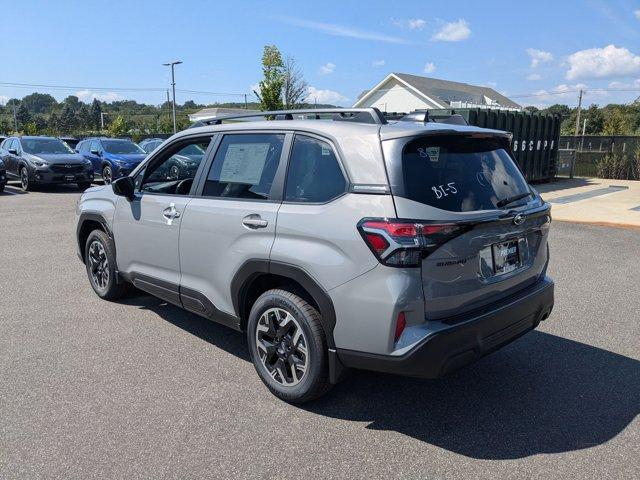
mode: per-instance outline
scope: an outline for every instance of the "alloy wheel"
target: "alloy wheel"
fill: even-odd
[[[95,240],[90,244],[89,251],[89,265],[91,278],[93,282],[99,289],[103,289],[107,288],[109,280],[109,265],[105,248],[100,241]]]
[[[27,190],[29,186],[29,182],[28,173],[26,168],[22,168],[20,174],[21,185],[24,190]]]
[[[110,167],[109,166],[105,166],[103,170],[103,175],[102,173],[103,180],[105,184],[110,184],[112,181],[112,172]]]
[[[292,314],[281,308],[270,308],[263,313],[257,323],[256,330],[256,341],[257,351],[263,366],[274,380],[284,386],[294,386],[302,381],[309,366],[308,343],[301,326]]]

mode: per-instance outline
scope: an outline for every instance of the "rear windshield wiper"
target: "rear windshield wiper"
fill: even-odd
[[[531,191],[526,193],[525,193],[513,196],[500,200],[496,204],[498,208],[501,208],[519,200],[527,197],[532,195]]]

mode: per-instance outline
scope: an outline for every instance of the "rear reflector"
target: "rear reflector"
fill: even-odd
[[[405,313],[401,311],[398,315],[396,323],[395,331],[395,335],[394,342],[397,342],[400,337],[406,326],[406,322]]]

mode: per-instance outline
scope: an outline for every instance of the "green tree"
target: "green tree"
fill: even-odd
[[[24,132],[28,135],[36,135],[39,133],[36,125],[35,121],[31,121],[24,125]]]
[[[523,108],[525,109],[524,110],[532,113],[536,113],[536,112],[540,111],[537,107],[533,106],[527,106]]]
[[[278,48],[274,45],[265,45],[262,58],[263,74],[263,79],[259,84],[259,92],[254,91],[260,102],[260,110],[278,110],[283,108],[282,92],[284,81],[284,66],[281,54]]]
[[[74,95],[70,95],[64,99],[62,103],[69,106],[73,112],[77,111],[80,108],[81,104],[78,97]]]
[[[32,117],[30,112],[25,104],[21,103],[18,108],[16,112],[16,117],[19,129],[24,127],[25,125],[31,121]]]
[[[586,122],[585,134],[590,135],[598,135],[602,134],[604,126],[604,122],[605,118],[601,108],[600,110],[597,105],[592,104],[588,109],[584,111],[582,117]],[[582,125],[580,125],[580,133],[582,133]]]
[[[47,126],[47,128],[48,132],[55,135],[59,133],[60,127],[60,119],[56,112],[52,112],[48,119]]]
[[[29,111],[34,114],[39,114],[50,113],[57,104],[57,102],[54,97],[48,94],[43,94],[35,92],[26,96],[22,99],[22,103],[25,104]]]
[[[101,125],[102,107],[100,102],[95,97],[91,105],[90,112],[90,125],[91,129],[96,130],[96,131],[100,129]]]
[[[128,129],[125,121],[122,116],[118,115],[111,123],[108,128],[109,135],[113,137],[117,137],[121,136],[126,133]]]
[[[37,132],[41,133],[45,131],[47,128],[47,122],[43,116],[41,115],[37,115],[35,116],[34,117],[33,122],[35,125]]]
[[[617,106],[608,110],[605,116],[602,133],[605,135],[630,135],[631,133],[630,122],[628,116],[624,113],[622,109]]]
[[[86,104],[82,104],[76,113],[76,121],[77,127],[81,130],[93,130],[91,115],[90,109]]]
[[[77,126],[77,121],[74,110],[69,103],[65,103],[65,104],[62,110],[58,126],[60,131],[64,134],[68,134],[75,130]]]

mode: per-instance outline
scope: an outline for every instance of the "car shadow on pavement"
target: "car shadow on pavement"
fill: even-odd
[[[479,459],[516,459],[538,454],[566,452],[592,447],[609,441],[625,429],[640,412],[640,361],[602,349],[535,330],[501,350],[458,372],[439,380],[425,380],[365,372],[355,372],[320,400],[299,407],[316,414],[349,421],[366,422],[369,429],[394,431],[466,456]],[[125,303],[154,311],[168,322],[240,358],[249,361],[244,335],[148,296],[139,296],[126,299]]]
[[[391,430],[466,456],[479,459],[516,459],[538,454],[563,452],[587,448],[605,443],[613,438],[629,425],[640,412],[640,361],[581,343],[535,330],[502,350],[465,369],[439,380],[419,380],[363,372],[340,384],[328,396],[304,408],[317,414],[354,421],[370,422],[367,428],[379,430]]]

